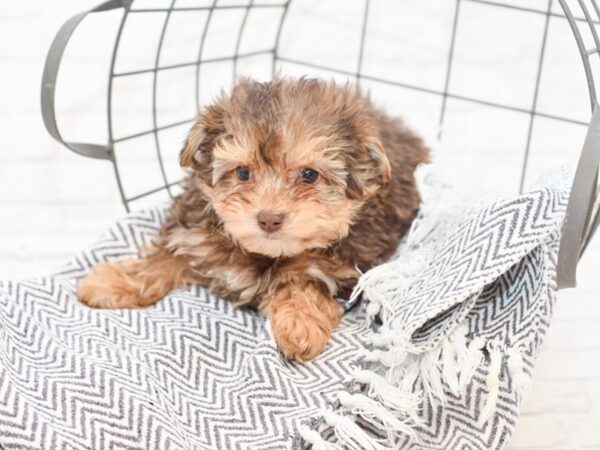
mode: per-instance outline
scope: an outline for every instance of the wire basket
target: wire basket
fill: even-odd
[[[442,138],[452,141],[461,123],[447,121],[450,108],[465,108],[465,119],[482,117],[483,139],[489,142],[510,128],[513,119],[518,124],[511,150],[519,149],[504,158],[510,163],[489,173],[513,179],[510,184],[521,190],[531,177],[530,165],[538,121],[589,128],[573,187],[559,255],[559,287],[574,286],[577,261],[600,221],[598,211],[594,209],[598,187],[600,119],[597,114],[597,98],[592,57],[600,61],[600,40],[596,27],[600,22],[600,10],[595,0],[541,0],[534,2],[471,0],[393,2],[396,9],[401,3],[402,15],[390,15],[391,0],[364,0],[348,2],[319,2],[324,14],[316,18],[302,13],[309,0],[110,0],[67,21],[57,34],[48,53],[42,84],[42,109],[45,126],[55,139],[82,156],[107,160],[112,164],[121,199],[127,210],[144,199],[176,195],[182,174],[177,163],[180,141],[198,113],[219,89],[228,89],[240,74],[267,81],[278,73],[325,77],[356,82],[391,111],[410,115],[410,106],[427,104],[421,115],[426,128],[443,130]],[[104,145],[63,140],[55,115],[55,91],[58,72],[67,43],[86,16],[113,10],[120,11],[109,64],[106,103],[107,139]],[[509,90],[496,89],[501,79],[487,81],[484,90],[455,82],[461,72],[478,70],[464,58],[457,58],[458,43],[469,40],[488,55],[494,54],[486,45],[486,38],[471,30],[467,16],[474,7],[500,25],[489,34],[502,33],[509,39],[512,30],[500,26],[503,20],[514,26],[532,26],[530,33],[539,34],[539,40],[523,43],[529,51],[526,82]],[[539,94],[544,82],[544,64],[553,23],[570,27],[583,65],[592,111],[592,122],[539,107]],[[425,61],[414,70],[405,70],[401,58],[395,57],[398,47]],[[506,112],[507,123],[484,119],[490,110]],[[471,154],[459,164],[476,160],[476,166],[466,168],[481,175],[482,161]],[[420,3],[419,17],[414,16],[415,4]],[[149,174],[139,184],[139,171]],[[135,107],[134,97],[141,99]]]

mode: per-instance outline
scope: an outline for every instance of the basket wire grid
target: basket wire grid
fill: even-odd
[[[171,181],[166,173],[160,133],[173,128],[191,124],[201,110],[202,78],[208,65],[221,62],[231,63],[232,79],[238,77],[240,62],[257,57],[266,58],[271,78],[277,74],[284,62],[303,68],[347,77],[359,84],[368,81],[433,95],[441,97],[439,116],[440,131],[446,117],[448,100],[453,99],[498,109],[528,114],[528,124],[521,165],[519,189],[523,189],[528,169],[534,120],[538,117],[589,127],[586,141],[581,156],[569,202],[559,257],[559,287],[574,286],[577,262],[600,221],[599,210],[594,208],[598,190],[598,169],[600,157],[600,122],[595,81],[591,58],[600,58],[600,39],[596,27],[600,22],[600,8],[595,0],[558,0],[561,12],[553,8],[555,0],[548,0],[543,8],[528,7],[521,3],[486,0],[452,0],[452,17],[442,89],[376,76],[363,70],[366,40],[370,30],[369,15],[374,3],[381,0],[360,0],[360,23],[358,56],[354,70],[288,56],[282,53],[281,39],[290,11],[290,4],[301,0],[270,1],[252,0],[236,3],[213,0],[189,4],[190,0],[171,0],[158,6],[156,1],[148,7],[139,0],[109,0],[68,20],[58,32],[50,48],[44,70],[42,90],[42,112],[46,127],[54,138],[76,153],[89,157],[108,160],[112,164],[122,202],[128,211],[133,202],[164,191],[173,196],[180,180]],[[461,22],[461,9],[465,3],[541,15],[544,24],[536,61],[535,84],[530,106],[526,108],[451,91],[457,31]],[[104,145],[64,141],[58,126],[55,111],[55,91],[58,72],[67,43],[78,26],[88,14],[117,9],[122,10],[109,67],[107,102],[108,142]],[[538,107],[538,98],[551,18],[560,18],[567,21],[574,35],[587,81],[592,114],[590,123],[581,120],[540,111]],[[117,80],[151,75],[151,103],[152,125],[149,129],[115,137],[114,87]],[[152,137],[162,182],[158,186],[133,195],[126,192],[115,146],[145,136]],[[161,124],[158,119],[157,104],[159,74],[179,69],[193,69],[195,78],[194,83],[195,114],[185,119]],[[152,66],[134,70],[118,70],[116,64],[118,53],[122,50],[124,33],[133,17],[140,15],[159,16],[160,32]],[[205,17],[195,60],[171,64],[163,64],[160,57],[164,50],[166,32],[174,14],[203,12]],[[206,57],[206,48],[211,27],[220,11],[241,11],[241,21],[234,31],[234,49],[231,55]],[[271,10],[277,12],[272,43],[265,48],[244,52],[241,47],[250,16],[256,10]],[[591,34],[594,45],[588,49],[584,36]]]

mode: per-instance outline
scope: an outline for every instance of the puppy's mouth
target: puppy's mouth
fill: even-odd
[[[262,232],[239,239],[239,243],[249,251],[255,253],[274,258],[285,256],[293,256],[305,250],[296,239],[291,239],[281,231],[266,232]]]
[[[275,231],[273,232],[263,232],[263,237],[264,237],[270,240],[282,240],[283,236],[283,233],[280,231]]]

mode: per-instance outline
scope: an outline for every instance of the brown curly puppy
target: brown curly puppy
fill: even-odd
[[[224,95],[202,113],[191,130],[180,157],[182,167],[192,168],[184,184],[184,193],[174,200],[170,216],[155,242],[139,259],[96,266],[93,272],[79,283],[78,295],[89,306],[105,308],[131,308],[152,305],[173,289],[193,283],[208,286],[213,292],[238,304],[255,306],[270,319],[273,332],[281,351],[286,357],[300,361],[311,359],[322,351],[340,319],[342,310],[334,298],[350,292],[360,273],[389,258],[416,215],[419,199],[413,175],[416,166],[428,159],[428,152],[421,140],[399,122],[380,112],[354,88],[310,79],[279,79],[266,83],[242,80],[229,95]]]

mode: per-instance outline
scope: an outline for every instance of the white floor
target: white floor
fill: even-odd
[[[96,3],[92,0],[29,1],[0,3],[0,227],[0,278],[24,277],[42,273],[94,239],[113,220],[123,214],[110,163],[79,157],[50,139],[43,126],[38,100],[44,57],[56,30],[68,17]],[[600,255],[600,238],[591,245],[581,264],[579,288],[561,293],[554,322],[536,370],[536,381],[509,447],[515,449],[571,449],[600,448],[600,282],[597,268]],[[451,92],[530,109],[544,16],[462,1]],[[438,90],[442,89],[454,0],[373,0],[370,18],[371,38],[365,43],[364,72]],[[448,151],[448,166],[458,179],[469,179],[485,189],[515,190],[518,182],[529,118],[528,114],[501,111],[456,100],[449,100],[444,135]],[[104,76],[118,14],[110,12],[88,21],[83,29],[74,35],[57,93],[60,123],[67,137],[76,141],[104,143],[106,131]],[[295,0],[282,39],[282,53],[351,71],[357,67],[356,39],[363,2]],[[552,18],[538,104],[541,111],[585,121],[589,116],[585,85],[574,43],[563,18]],[[528,182],[549,168],[576,159],[586,127],[546,119],[535,119]],[[425,133],[435,132],[441,102],[438,96],[364,82],[376,102],[398,114]],[[114,103],[120,122],[114,134],[123,135],[148,128],[148,92],[138,87],[152,81],[147,77],[135,84],[116,86],[127,94]],[[125,186],[130,196],[156,185],[156,166],[150,158],[154,142],[142,139],[133,147],[123,149],[123,169],[132,171]],[[151,33],[158,23],[138,22],[138,33],[130,37],[123,70],[146,66],[154,57],[156,35]],[[176,121],[190,113],[190,89],[157,99],[161,123]],[[161,64],[171,64],[196,58],[183,50],[196,37],[168,32]],[[177,175],[175,162],[185,126],[165,137],[169,179]],[[238,20],[240,16],[225,18],[205,55],[217,56],[232,40],[226,19]],[[205,72],[203,93],[227,84],[230,69],[216,66]],[[248,32],[256,49],[269,26],[269,16],[251,18]],[[201,15],[177,17],[179,31],[206,19]],[[545,9],[546,0],[506,0],[500,2]],[[286,73],[302,74],[305,69],[289,64],[281,68]],[[178,79],[162,80],[169,89],[179,85]],[[241,69],[252,72],[257,66],[244,61]],[[160,0],[143,0],[146,5],[165,3]],[[151,52],[138,51],[135,46],[147,46]]]

